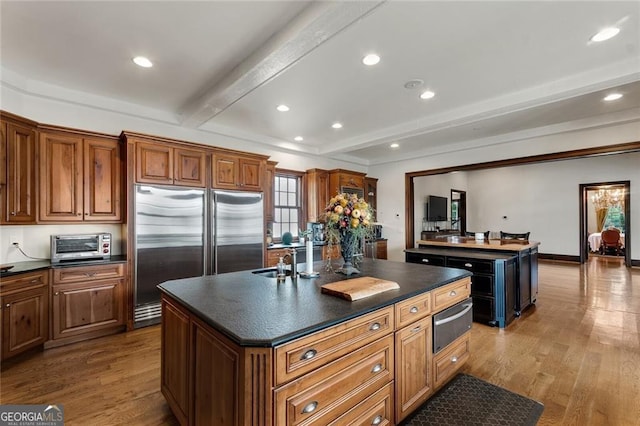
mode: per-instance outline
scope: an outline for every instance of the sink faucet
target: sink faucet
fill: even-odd
[[[295,248],[291,249],[288,253],[283,256],[283,260],[289,258],[289,262],[291,266],[291,279],[294,280],[297,278],[297,252]]]

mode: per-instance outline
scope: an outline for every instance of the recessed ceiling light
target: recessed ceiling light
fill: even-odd
[[[370,66],[378,64],[380,62],[380,58],[378,55],[374,54],[367,54],[362,60],[363,64]]]
[[[276,109],[281,112],[286,112],[290,110],[290,109],[287,105],[281,104],[282,105],[278,105]]]
[[[598,42],[605,41],[612,38],[617,35],[620,31],[620,29],[616,27],[607,27],[600,31],[589,39],[594,42]]]
[[[145,68],[149,68],[153,66],[153,63],[147,58],[142,56],[138,56],[133,58],[133,62],[139,66]]]
[[[399,144],[397,143],[392,143],[391,145],[390,143],[390,148],[398,148],[399,146]]]
[[[623,95],[619,93],[611,93],[603,98],[604,101],[612,101],[617,100],[623,97]]]
[[[337,122],[333,123],[331,127],[335,129],[339,129],[343,127],[343,126],[340,122]]]
[[[301,136],[296,136],[294,139],[295,141],[300,142],[304,140],[305,139]]]
[[[424,91],[420,96],[421,99],[430,99],[434,97],[435,95],[436,94],[432,91],[428,90],[426,91]]]

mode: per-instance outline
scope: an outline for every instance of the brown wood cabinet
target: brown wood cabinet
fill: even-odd
[[[37,144],[35,123],[20,120],[19,118],[3,114],[0,124],[1,137],[0,148],[0,224],[31,224],[36,222],[36,156]]]
[[[154,141],[143,141],[134,137],[127,140],[136,144],[135,169],[136,167],[135,179],[137,183],[144,183],[198,187],[206,187],[206,154],[205,150],[190,149],[177,145]]]
[[[329,195],[330,197],[346,190],[354,190],[356,189],[362,191],[362,195],[364,195],[364,178],[366,174],[358,172],[339,169],[334,169],[329,171]]]
[[[3,278],[0,284],[0,321],[1,359],[4,360],[32,348],[44,344],[48,337],[48,297],[49,291],[48,270],[22,274],[13,277]]]
[[[369,205],[372,209],[374,213],[374,221],[377,216],[377,184],[378,178],[366,177],[364,179],[364,199]]]
[[[265,222],[273,222],[275,217],[274,190],[275,175],[276,171],[276,166],[277,162],[267,160],[265,170],[264,197],[264,208],[265,214],[264,216]]]
[[[465,278],[397,303],[340,323],[272,348],[238,346],[167,294],[162,294],[162,391],[181,424],[279,425],[397,424],[426,400],[438,386],[449,380],[469,357],[468,332],[446,347],[434,357],[432,353],[432,315],[469,296],[470,279]]]
[[[49,347],[113,333],[124,329],[124,288],[125,266],[121,262],[112,264],[59,268],[53,269],[52,294],[52,341],[46,345]]]
[[[40,207],[39,220],[43,222],[75,222],[82,221],[105,222],[118,222],[122,220],[122,162],[120,145],[116,137],[85,134],[43,127],[40,132]]]
[[[291,250],[283,248],[281,249],[271,249],[267,250],[266,263],[266,267],[272,267],[277,265],[279,261],[279,258],[282,257],[290,251]]]
[[[329,192],[329,173],[327,170],[317,169],[311,169],[306,171],[305,180],[305,191],[307,195],[307,222],[318,222],[323,221],[323,215],[330,199]]]
[[[225,151],[215,151],[213,155],[212,168],[212,187],[218,189],[244,190],[247,191],[263,191],[263,171],[266,166],[266,159],[256,156],[244,156],[240,154],[232,153]]]

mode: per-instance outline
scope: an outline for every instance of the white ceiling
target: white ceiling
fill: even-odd
[[[351,1],[341,2],[269,1],[101,1],[0,1],[1,28],[0,56],[3,73],[17,76],[31,88],[57,86],[72,90],[56,92],[55,96],[71,102],[77,93],[127,102],[143,111],[155,110],[171,114],[177,124],[284,148],[368,165],[565,131],[640,120],[640,2],[600,1],[446,1]],[[596,44],[588,39],[599,30],[612,24],[621,27],[619,36]],[[134,55],[145,55],[154,62],[154,68],[142,69],[130,62]],[[366,68],[360,60],[370,51],[382,56],[380,64]],[[613,90],[625,95],[620,101],[604,103],[602,97]],[[437,94],[432,100],[419,100],[420,91],[429,88]],[[404,89],[404,84],[413,78],[425,81],[420,88]],[[292,110],[280,113],[274,107],[284,102]],[[345,124],[340,130],[330,128],[334,120]],[[305,137],[303,142],[292,141],[297,134]],[[397,149],[388,148],[392,141],[401,144]]]

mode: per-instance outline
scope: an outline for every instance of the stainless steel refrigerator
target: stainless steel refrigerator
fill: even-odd
[[[135,273],[135,290],[134,326],[139,327],[159,323],[161,314],[160,295],[157,285],[168,280],[200,276],[210,274],[260,268],[263,261],[263,221],[262,194],[220,191],[207,191],[203,189],[141,185],[135,185]]]
[[[225,191],[213,190],[211,194],[213,219],[211,229],[211,270],[217,273],[222,273],[261,268],[263,266],[264,240],[263,198],[262,193]]]

